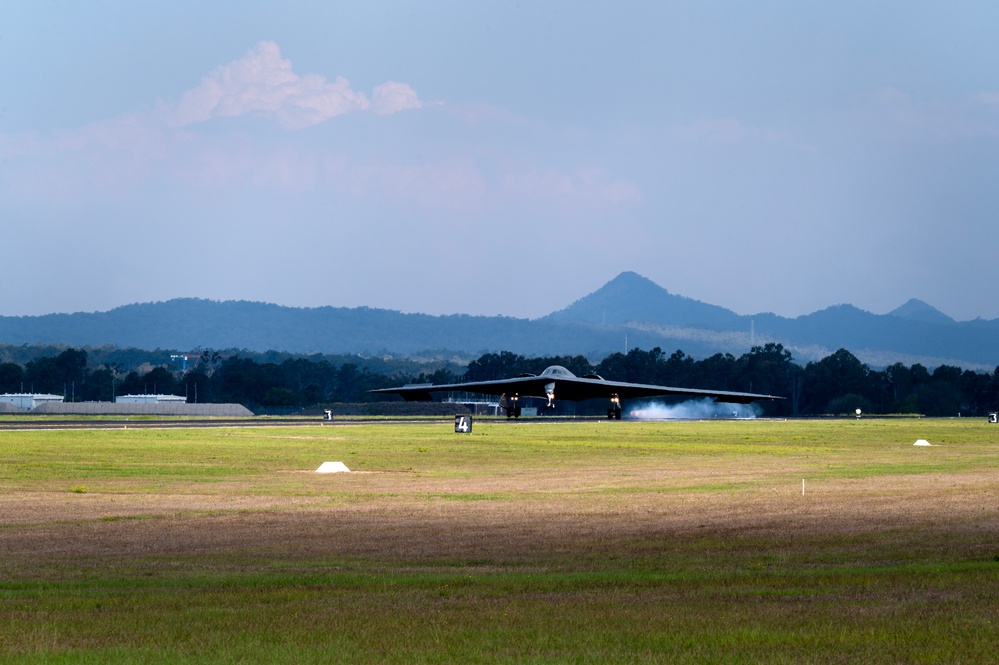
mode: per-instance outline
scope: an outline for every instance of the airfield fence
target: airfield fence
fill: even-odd
[[[34,414],[83,415],[162,415],[246,417],[253,416],[254,413],[241,404],[225,403],[208,403],[198,404],[176,403],[142,404],[101,402],[55,402],[40,405],[30,412]]]

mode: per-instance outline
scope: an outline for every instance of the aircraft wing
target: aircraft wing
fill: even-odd
[[[622,400],[659,397],[711,398],[718,402],[746,404],[756,401],[765,400],[784,399],[776,396],[750,393],[686,388],[612,381],[580,377],[575,379],[572,386],[561,386],[560,399],[587,399],[595,397],[617,397]],[[571,397],[576,393],[580,397]]]
[[[425,401],[431,399],[430,394],[434,392],[468,392],[491,395],[518,394],[522,396],[545,397],[544,386],[552,382],[550,378],[539,376],[530,376],[491,381],[471,382],[451,384],[421,384],[374,390],[373,393],[392,394],[400,395],[407,401]]]
[[[491,381],[431,385],[425,384],[375,390],[370,392],[399,395],[408,401],[429,401],[433,392],[468,392],[492,395],[518,395],[522,397],[552,398],[562,400],[578,401],[596,398],[609,398],[628,399],[675,396],[692,398],[707,397],[719,402],[747,404],[759,400],[784,399],[778,396],[749,393],[695,389],[611,381],[599,378],[568,376],[555,376],[542,374],[538,376],[527,376]]]

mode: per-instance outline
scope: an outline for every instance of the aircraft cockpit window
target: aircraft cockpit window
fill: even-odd
[[[551,366],[542,371],[542,376],[554,377],[571,378],[576,377],[573,373],[564,367],[560,366]]]

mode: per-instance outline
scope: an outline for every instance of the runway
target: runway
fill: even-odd
[[[147,419],[126,417],[111,419],[89,418],[61,419],[48,419],[29,415],[0,420],[0,431],[72,430],[77,429],[171,429],[196,428],[320,427],[340,427],[364,425],[453,424],[453,417],[356,417],[328,420],[318,417],[275,417],[263,416],[244,418],[200,418],[166,417]],[[510,419],[494,416],[476,416],[475,422],[519,424],[545,424],[571,422],[613,422],[602,416],[553,416]],[[740,420],[771,420],[762,418],[748,419],[726,418],[656,419],[624,417],[623,422],[662,422]]]
[[[52,420],[48,419],[36,419],[30,416],[26,416],[13,419],[0,419],[0,431],[23,430],[119,429],[171,429],[194,428],[277,427],[299,426],[303,427],[330,426],[334,427],[342,426],[380,424],[451,423],[451,418],[389,418],[363,417],[329,421],[319,418],[278,418],[266,417],[244,418],[211,418],[207,419],[187,418],[171,418],[137,419],[127,418],[105,419],[85,418]]]

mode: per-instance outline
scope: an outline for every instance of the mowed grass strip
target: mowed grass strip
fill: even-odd
[[[994,656],[999,615],[999,429],[980,421],[847,421],[616,423],[477,422],[471,435],[457,435],[441,424],[294,428],[0,433],[0,662],[982,662]],[[342,460],[358,474],[311,474],[322,461]],[[931,448],[912,447],[917,437],[931,441]]]
[[[853,571],[835,577],[729,576],[719,571],[706,578],[635,573],[547,574],[370,571],[335,575],[263,573],[193,580],[169,575],[141,585],[134,580],[103,579],[101,587],[57,586],[4,592],[5,634],[4,655],[7,662],[44,662],[62,655],[64,660],[188,662],[284,661],[295,662],[544,662],[725,661],[748,662],[987,662],[994,654],[995,617],[975,571],[954,569],[946,571]]]

